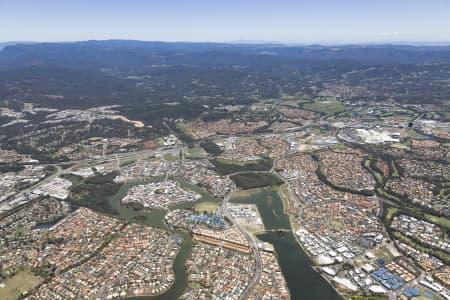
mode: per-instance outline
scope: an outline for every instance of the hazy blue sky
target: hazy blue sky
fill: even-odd
[[[162,1],[138,0],[0,0],[0,41],[64,41],[94,39],[130,39],[176,41],[221,41],[254,40],[302,42],[373,42],[396,41],[425,41],[450,42],[450,0],[313,0],[309,1],[295,0],[166,0]]]

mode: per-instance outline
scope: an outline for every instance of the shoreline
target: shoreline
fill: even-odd
[[[341,291],[339,291],[337,287],[332,284],[330,279],[326,276],[324,276],[322,272],[318,269],[319,267],[312,256],[311,255],[304,247],[298,238],[297,234],[296,236],[295,226],[293,225],[297,225],[292,221],[291,215],[286,210],[286,205],[285,201],[288,201],[283,194],[279,192],[279,190],[278,189],[277,193],[282,201],[284,213],[285,213],[289,220],[290,225],[296,242],[309,259],[311,262],[311,268],[316,272],[323,278],[325,279],[327,283],[331,286],[342,299],[347,299]],[[289,189],[289,185],[290,184],[285,181],[286,186],[287,184],[287,189]]]

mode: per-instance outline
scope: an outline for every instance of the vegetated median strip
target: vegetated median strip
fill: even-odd
[[[375,191],[377,195],[383,198],[393,201],[399,205],[405,205],[405,204],[402,200],[395,196],[387,192],[384,188],[384,180],[383,175],[376,171],[371,167],[371,162],[373,162],[369,159],[368,159],[363,162],[364,169],[365,168],[375,177],[376,181],[376,187]]]
[[[371,165],[372,161],[373,160],[367,159],[365,161],[364,159],[363,165],[375,178],[378,184],[382,185],[383,183],[383,176],[378,172],[372,169]]]
[[[444,261],[446,265],[450,264],[450,254],[442,251],[438,250],[431,249],[423,245],[414,239],[411,238],[398,231],[390,231],[390,234],[396,239],[406,244],[407,244],[415,249],[417,249],[424,253],[426,253],[434,256]]]
[[[394,209],[398,210],[391,214],[393,216],[397,214],[401,213],[425,220],[450,230],[450,220],[444,217],[428,213],[421,213],[415,206],[410,203],[404,201],[388,192],[384,188],[382,175],[371,168],[370,164],[371,160],[369,159],[364,162],[364,167],[368,170],[374,175],[377,180],[376,192],[380,197],[385,198],[392,201],[400,206]],[[389,226],[389,224],[386,225]]]

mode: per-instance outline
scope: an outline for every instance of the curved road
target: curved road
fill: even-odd
[[[261,276],[262,266],[261,259],[259,255],[259,251],[256,242],[248,233],[245,229],[241,227],[239,223],[235,221],[228,211],[229,194],[233,192],[231,192],[225,196],[222,206],[223,210],[223,214],[244,234],[246,238],[253,250],[254,256],[256,263],[256,271],[255,275],[250,283],[247,287],[243,294],[241,295],[241,299],[247,299],[249,294],[254,288],[258,282]]]

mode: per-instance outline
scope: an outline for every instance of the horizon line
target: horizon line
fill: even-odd
[[[127,41],[150,42],[173,43],[198,43],[221,44],[241,44],[245,45],[272,44],[287,46],[311,46],[315,45],[320,46],[328,46],[365,45],[399,45],[408,46],[406,45],[415,46],[450,46],[450,41],[416,41],[412,40],[408,41],[404,40],[356,41],[345,41],[319,40],[315,41],[287,40],[282,41],[272,40],[258,40],[246,39],[238,40],[218,41],[204,40],[200,41],[186,40],[154,40],[118,38],[108,39],[92,39],[70,40],[35,40],[13,41],[15,40],[0,41],[0,44],[26,44],[55,43],[73,43],[99,41]]]

